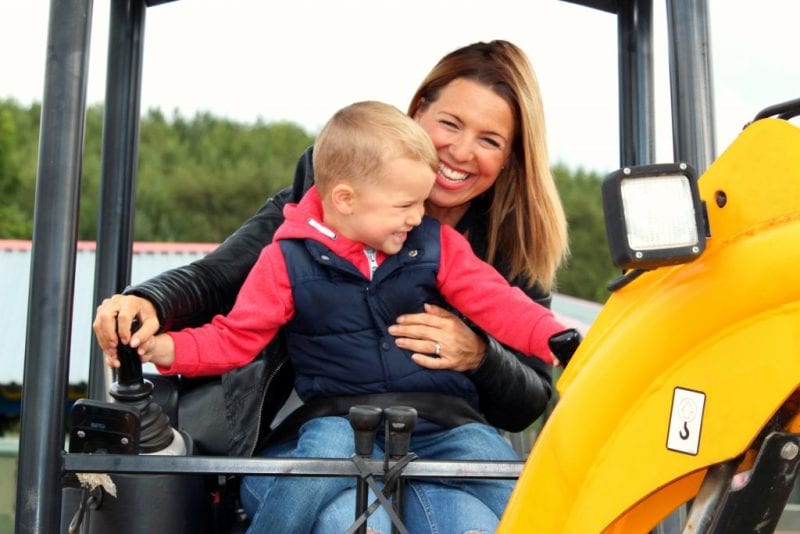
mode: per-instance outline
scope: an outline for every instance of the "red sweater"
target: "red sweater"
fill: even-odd
[[[162,372],[191,376],[220,374],[247,364],[272,340],[280,328],[294,316],[294,305],[290,283],[283,255],[277,240],[295,238],[314,239],[324,244],[335,254],[351,262],[369,280],[371,275],[364,244],[347,239],[322,225],[322,203],[314,186],[298,204],[290,204],[284,209],[285,221],[276,232],[273,243],[265,247],[241,288],[233,308],[226,316],[218,315],[209,323],[201,327],[169,333],[175,343],[175,361],[170,368],[158,368]],[[438,288],[445,300],[494,338],[528,355],[535,355],[547,363],[553,363],[547,342],[552,335],[566,329],[548,309],[536,303],[518,288],[512,286],[491,266],[475,256],[467,240],[451,227],[443,224],[441,228],[441,251],[437,282]],[[386,255],[378,251],[377,261],[382,263]]]

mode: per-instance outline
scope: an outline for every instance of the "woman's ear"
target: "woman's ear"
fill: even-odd
[[[331,199],[334,209],[339,213],[343,215],[350,215],[353,211],[353,204],[355,196],[355,191],[350,184],[340,182],[334,186],[331,192]]]

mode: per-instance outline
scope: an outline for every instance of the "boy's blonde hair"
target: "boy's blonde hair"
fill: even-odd
[[[427,163],[435,172],[438,168],[438,158],[432,142],[426,131],[412,119],[393,106],[375,101],[356,102],[336,112],[323,128],[316,140],[313,155],[313,163],[316,185],[322,195],[343,179],[354,185],[374,183],[379,179],[381,168],[387,161],[403,158]]]

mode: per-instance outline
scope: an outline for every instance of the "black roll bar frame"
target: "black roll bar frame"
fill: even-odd
[[[64,412],[69,369],[69,356],[77,235],[77,220],[84,130],[92,0],[51,0],[39,145],[20,438],[15,526],[17,533],[59,533],[62,511],[62,479],[66,473],[80,472],[222,474],[271,474],[359,476],[351,460],[133,456],[68,454],[64,450]],[[95,302],[124,288],[130,277],[145,12],[147,7],[163,1],[119,0],[111,3],[100,203],[95,292]],[[668,13],[672,94],[674,148],[676,160],[690,163],[701,173],[713,159],[713,121],[706,2],[667,1]],[[653,162],[652,0],[566,0],[617,14],[620,66],[620,156],[623,166]],[[406,467],[403,477],[517,478],[522,462],[448,462],[417,460]],[[92,347],[89,396],[104,399],[109,382],[98,347]],[[383,461],[371,467],[376,475],[383,473]]]

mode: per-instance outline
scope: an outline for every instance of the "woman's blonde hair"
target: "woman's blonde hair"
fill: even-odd
[[[494,263],[498,260],[507,265],[511,279],[521,275],[526,277],[529,285],[538,283],[547,291],[553,287],[556,270],[568,254],[567,222],[549,165],[542,100],[537,80],[527,57],[521,49],[507,41],[497,40],[486,43],[482,42],[472,44],[454,51],[442,58],[424,80],[411,101],[408,112],[412,117],[438,98],[442,89],[455,79],[467,79],[488,87],[507,102],[513,111],[515,123],[515,136],[508,161],[490,190],[491,200],[487,233],[487,261]]]
[[[343,178],[355,185],[373,183],[379,179],[381,168],[387,161],[402,158],[425,162],[435,171],[438,167],[438,159],[431,140],[426,131],[412,119],[391,105],[375,101],[365,101],[352,104],[336,112],[323,128],[316,140],[313,155],[315,182],[322,195]]]

